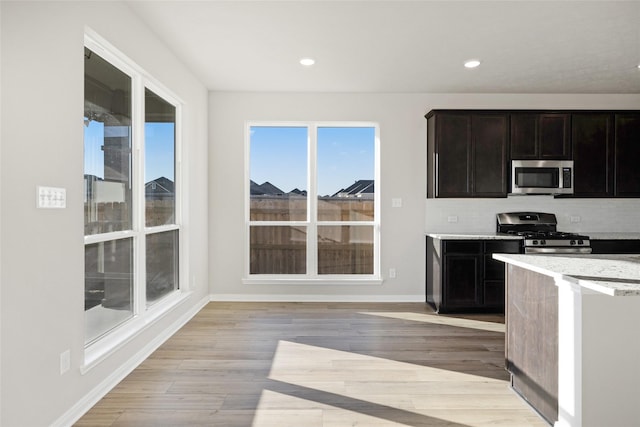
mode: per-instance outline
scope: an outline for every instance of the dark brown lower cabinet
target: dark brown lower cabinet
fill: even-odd
[[[520,253],[521,247],[521,240],[444,240],[427,237],[427,281],[426,286],[427,302],[435,308],[439,313],[450,312],[504,312],[504,265],[492,258],[492,253]]]
[[[482,256],[478,254],[449,254],[444,256],[444,265],[443,276],[444,282],[448,285],[443,287],[443,295],[444,305],[449,309],[477,307],[482,305],[481,272],[481,268]]]
[[[593,254],[640,254],[640,240],[607,240],[593,239],[590,241]]]

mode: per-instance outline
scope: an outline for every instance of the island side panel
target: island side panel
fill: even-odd
[[[507,273],[506,284],[507,288],[506,299],[506,348],[507,368],[511,375],[513,389],[520,395],[548,421],[553,424],[558,418],[558,291],[553,278],[508,264],[506,269]]]
[[[581,340],[582,366],[581,393],[582,427],[619,426],[640,426],[640,392],[638,388],[640,383],[640,296],[611,297],[606,295],[590,294],[583,294],[580,309],[582,321]]]

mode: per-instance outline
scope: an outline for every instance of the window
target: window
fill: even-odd
[[[175,145],[176,107],[146,88],[145,93],[145,139],[144,143],[145,163],[145,215],[146,237],[146,304],[151,305],[169,293],[178,289],[178,227],[176,221],[175,162]]]
[[[379,198],[376,192],[378,169],[378,126],[371,123],[332,123],[254,124],[247,125],[248,176],[247,203],[247,252],[246,277],[250,280],[325,279],[331,281],[345,279],[377,280],[379,276],[378,258],[379,248]]]
[[[178,149],[179,102],[144,73],[114,50],[105,48],[105,44],[87,35],[85,39],[84,161],[85,297],[85,344],[91,345],[118,328],[142,318],[160,301],[179,290],[180,205],[179,178],[177,171]]]

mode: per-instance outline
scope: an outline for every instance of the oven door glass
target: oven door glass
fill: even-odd
[[[550,168],[541,167],[530,168],[532,167],[515,167],[515,185],[519,188],[559,188],[559,169],[554,167]]]

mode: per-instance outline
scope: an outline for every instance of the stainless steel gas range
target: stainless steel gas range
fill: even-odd
[[[586,254],[591,253],[590,241],[588,236],[557,231],[557,220],[555,215],[551,213],[527,212],[497,213],[497,233],[501,234],[523,236],[523,250],[525,254],[543,253],[552,254],[565,254],[569,253]]]

